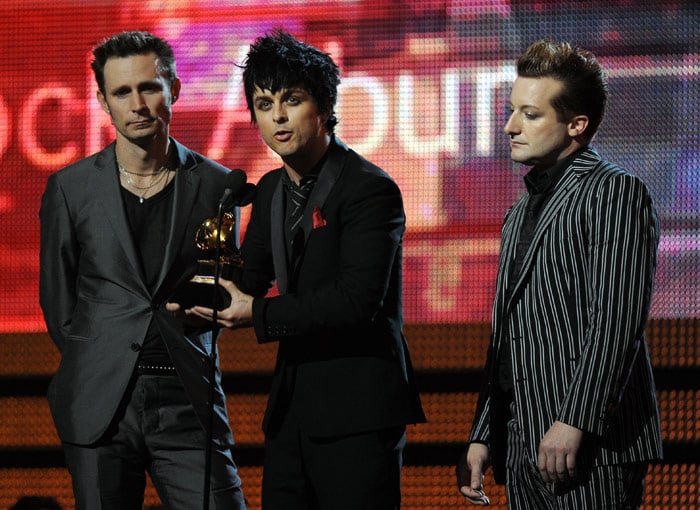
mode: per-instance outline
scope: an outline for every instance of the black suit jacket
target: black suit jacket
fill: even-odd
[[[270,298],[256,298],[253,305],[255,332],[260,342],[279,341],[277,364],[263,426],[268,435],[287,409],[292,395],[301,425],[310,435],[325,436],[347,434],[424,421],[406,342],[402,332],[402,238],[406,226],[400,189],[386,173],[335,139],[306,206],[298,240],[303,246],[294,248],[300,255],[290,263],[287,256],[283,230],[285,205],[281,179],[283,169],[274,170],[262,177],[242,248],[245,263],[241,288],[262,297],[275,279],[281,295]]]
[[[150,323],[156,321],[179,376],[202,424],[206,424],[209,395],[209,353],[212,332],[187,329],[180,318],[165,310],[164,305],[177,286],[189,278],[197,254],[194,242],[196,231],[205,218],[215,216],[227,169],[172,140],[180,163],[174,181],[173,217],[155,293],[147,288],[121,197],[119,177],[116,168],[114,144],[97,153],[51,175],[48,180],[41,207],[40,300],[49,333],[61,353],[60,365],[49,387],[48,397],[54,421],[61,440],[78,444],[90,444],[99,439],[111,421],[127,387]],[[213,438],[220,443],[232,442],[218,368]]]

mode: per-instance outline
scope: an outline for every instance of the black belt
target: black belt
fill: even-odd
[[[143,364],[139,363],[136,368],[136,373],[140,375],[148,375],[169,376],[173,376],[177,375],[176,368],[172,365],[155,365]]]

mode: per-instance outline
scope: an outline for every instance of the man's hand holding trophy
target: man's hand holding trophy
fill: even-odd
[[[194,276],[177,290],[169,301],[179,303],[182,309],[198,306],[221,309],[226,308],[230,303],[230,295],[221,287],[216,285],[218,278],[233,280],[235,272],[244,266],[240,253],[239,222],[238,207],[248,205],[254,199],[255,185],[246,182],[245,173],[241,170],[232,170],[227,176],[226,186],[219,204],[219,216],[205,219],[197,231],[194,241],[200,254],[196,262],[196,270]],[[228,204],[233,210],[222,212]]]

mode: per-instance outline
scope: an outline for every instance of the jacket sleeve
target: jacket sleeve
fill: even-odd
[[[492,366],[495,361],[494,357],[494,341],[492,336],[489,346],[484,371],[485,375],[480,391],[469,437],[469,442],[478,442],[490,446],[491,437],[490,430],[490,414],[491,410],[490,387],[491,382],[488,378],[493,371]]]
[[[637,356],[645,351],[639,347],[644,340],[644,330],[650,304],[655,271],[659,234],[658,220],[648,190],[641,180],[629,174],[619,172],[604,181],[591,197],[586,219],[589,236],[587,259],[588,286],[587,293],[588,309],[583,311],[587,325],[583,350],[557,420],[601,436],[621,399]]]
[[[40,213],[40,302],[49,334],[58,348],[62,349],[71,324],[72,313],[76,302],[76,284],[80,251],[64,193],[56,174],[49,177],[42,199]]]

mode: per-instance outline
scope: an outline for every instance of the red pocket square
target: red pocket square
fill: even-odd
[[[314,208],[313,215],[313,229],[316,229],[325,226],[327,223],[325,218],[323,218],[321,210],[318,206]]]

